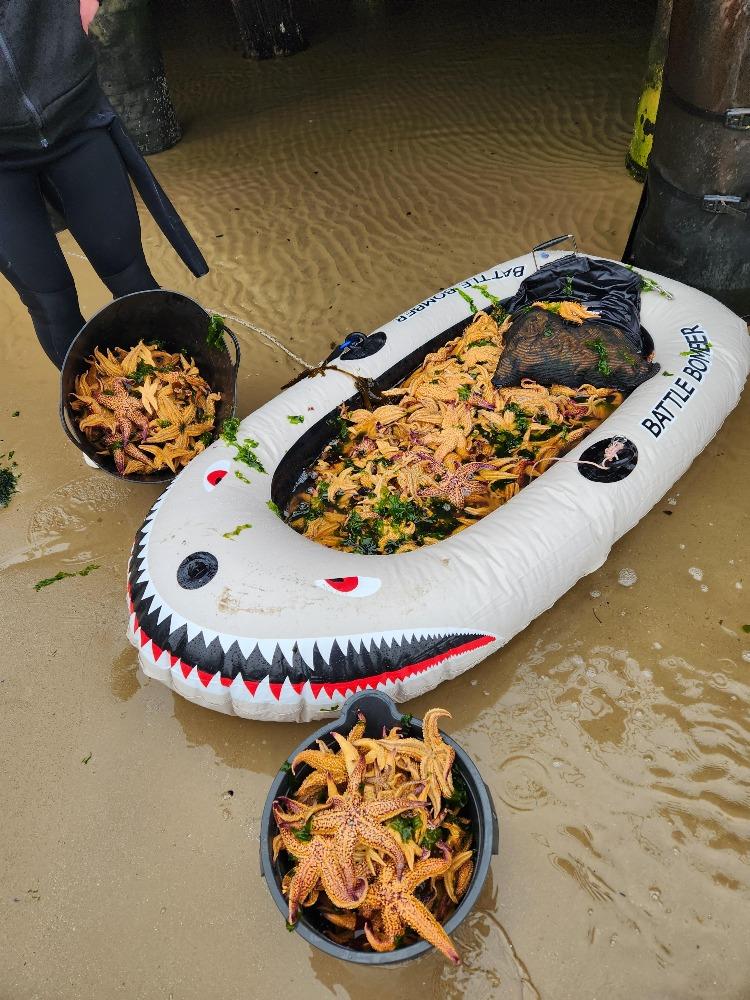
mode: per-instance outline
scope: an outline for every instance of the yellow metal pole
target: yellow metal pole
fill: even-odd
[[[626,166],[633,177],[641,183],[645,181],[661,91],[664,61],[666,56],[672,8],[672,0],[659,0],[648,56],[648,64],[636,112],[633,134],[626,158]]]

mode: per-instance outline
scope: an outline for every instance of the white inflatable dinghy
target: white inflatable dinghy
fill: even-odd
[[[712,439],[739,398],[750,364],[750,341],[744,321],[710,297],[675,281],[653,275],[672,298],[643,293],[640,322],[652,336],[661,372],[638,387],[567,459],[587,458],[594,466],[560,461],[500,508],[456,535],[407,553],[368,556],[327,548],[293,531],[273,510],[288,500],[301,474],[331,437],[330,418],[352,394],[352,379],[333,371],[295,384],[240,422],[237,439],[254,441],[263,472],[236,461],[237,449],[220,439],[189,464],[153,506],[136,538],[129,567],[129,633],[145,673],[204,707],[252,719],[306,721],[336,710],[350,692],[379,687],[400,702],[424,693],[446,679],[456,677],[508,642],[579,580],[603,564],[613,544],[651,509]],[[495,266],[423,301],[373,334],[358,361],[344,353],[335,364],[386,386],[397,384],[420,364],[425,354],[461,332],[471,313],[459,291],[481,285],[499,298],[511,297],[536,265],[531,254]],[[595,470],[613,441],[619,445],[618,459],[607,472]]]

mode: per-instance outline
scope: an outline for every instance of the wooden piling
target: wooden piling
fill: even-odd
[[[99,80],[106,95],[120,116],[142,153],[149,154],[164,150],[175,144],[182,134],[169,93],[150,0],[106,0],[90,27],[90,36],[97,54]]]
[[[300,51],[306,47],[303,32],[296,13],[296,0],[231,0],[239,28],[245,57],[259,59],[290,55]]]
[[[742,315],[750,315],[750,3],[729,6],[722,0],[675,0],[658,117],[644,194],[623,259],[678,279],[712,294]]]

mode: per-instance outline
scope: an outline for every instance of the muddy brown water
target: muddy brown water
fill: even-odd
[[[288,933],[259,877],[257,834],[266,789],[281,760],[310,727],[251,723],[202,710],[143,677],[125,637],[124,572],[131,540],[157,491],[118,483],[86,468],[57,425],[57,381],[13,292],[0,287],[0,451],[14,448],[22,471],[19,494],[0,516],[1,711],[0,996],[3,1000],[110,998],[370,997],[377,994],[504,1000],[748,1000],[748,840],[750,836],[750,649],[748,589],[748,396],[684,478],[613,550],[607,562],[493,658],[408,707],[416,714],[437,703],[453,710],[449,730],[476,759],[497,799],[502,847],[478,907],[456,936],[464,964],[456,971],[434,955],[397,971],[371,971],[334,963]],[[166,59],[186,138],[151,162],[206,251],[213,271],[198,284],[180,267],[149,219],[143,220],[147,253],[161,282],[269,328],[306,358],[319,359],[342,332],[373,328],[437,289],[569,229],[588,252],[620,255],[640,192],[622,168],[649,35],[646,7],[628,5],[452,4],[341,3],[306,53],[260,66],[243,62],[230,45],[231,22],[200,5],[172,7]],[[294,367],[240,329],[244,352],[239,409],[244,413],[274,395]],[[62,238],[88,314],[106,301],[105,292],[67,234]],[[35,593],[33,582],[91,562],[102,568]]]

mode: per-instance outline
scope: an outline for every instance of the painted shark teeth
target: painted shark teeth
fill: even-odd
[[[154,517],[163,496],[151,511],[137,537],[131,558],[129,582],[130,612],[128,636],[137,649],[145,673],[174,688],[186,698],[216,710],[251,718],[307,720],[336,709],[349,694],[366,689],[384,690],[400,701],[430,689],[447,673],[455,677],[487,653],[486,646],[499,641],[477,630],[453,627],[394,630],[350,635],[276,638],[236,636],[197,625],[175,611],[162,599],[148,572],[148,544]],[[444,664],[441,674],[432,668]]]

